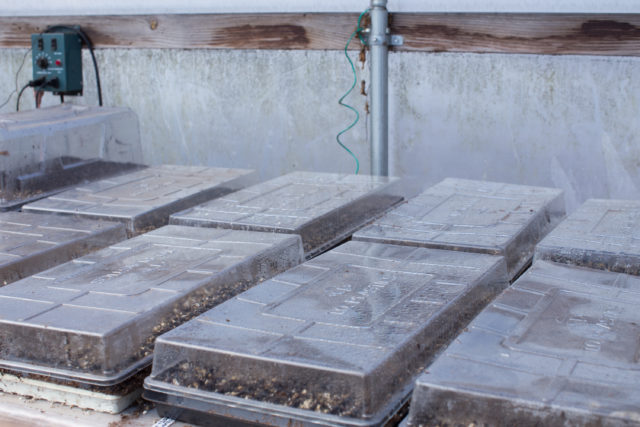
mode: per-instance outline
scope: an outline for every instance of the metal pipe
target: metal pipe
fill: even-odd
[[[387,0],[371,0],[370,12],[371,22],[371,28],[369,38],[371,60],[370,67],[371,74],[370,97],[370,110],[371,114],[370,137],[371,161],[371,174],[375,175],[388,176],[388,13],[386,8]]]

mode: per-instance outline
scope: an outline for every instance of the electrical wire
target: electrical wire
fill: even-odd
[[[357,73],[353,62],[348,54],[348,48],[350,43],[357,34],[363,44],[365,44],[361,33],[363,29],[361,26],[361,21],[363,17],[370,9],[367,9],[361,13],[358,19],[357,27],[349,38],[345,46],[344,51],[346,57],[351,67],[353,73],[354,79],[353,83],[347,92],[339,99],[338,104],[354,112],[356,116],[354,121],[347,127],[341,131],[336,136],[336,142],[355,159],[356,165],[355,174],[358,175],[360,166],[359,160],[355,154],[341,141],[340,137],[354,127],[358,122],[360,118],[359,112],[352,106],[343,102],[346,97],[353,91],[357,84]]]
[[[25,89],[31,86],[31,82],[26,83],[21,89],[18,94],[16,105],[16,111],[19,111],[19,107],[20,99]]]
[[[366,8],[360,15],[357,22],[357,27],[356,31],[358,32],[358,36],[360,40],[361,43],[366,46],[366,42],[363,36],[362,35],[362,31],[365,29],[361,27],[361,22],[363,18],[370,10],[370,9]]]
[[[92,59],[96,80],[98,99],[99,106],[103,105],[101,86],[99,71],[97,63],[95,56],[93,44],[88,36],[82,29],[71,26],[65,25],[53,25],[55,26],[50,26],[45,29],[43,33],[48,33],[57,30],[63,30],[72,31],[76,33],[83,41],[87,45]]]
[[[19,107],[20,99],[24,91],[28,87],[34,87],[35,100],[36,108],[40,107],[41,100],[44,93],[44,88],[49,85],[53,85],[53,87],[57,87],[58,83],[58,78],[56,77],[47,80],[45,77],[41,77],[30,81],[23,86],[19,92],[16,104],[16,111],[19,111]]]
[[[26,58],[31,51],[31,48],[29,48],[23,57],[22,62],[17,71],[15,77],[15,89],[8,96],[4,103],[0,104],[0,108],[2,108],[9,103],[9,102],[14,94],[18,92],[18,77],[25,63]]]

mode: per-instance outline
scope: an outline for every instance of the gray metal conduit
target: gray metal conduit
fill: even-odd
[[[371,115],[370,128],[371,174],[383,176],[388,176],[388,12],[386,8],[387,0],[371,0],[370,12],[371,24],[369,39],[371,61],[370,66],[371,77],[370,92],[370,111]]]

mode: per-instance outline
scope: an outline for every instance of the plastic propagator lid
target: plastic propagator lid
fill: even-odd
[[[257,175],[252,170],[185,166],[163,165],[94,182],[24,206],[25,211],[71,214],[85,217],[112,220],[125,223],[128,232],[133,235],[167,224],[170,214],[241,188],[254,182]]]
[[[0,367],[13,371],[100,385],[116,384],[150,363],[155,337],[167,331],[261,281],[300,263],[303,259],[299,236],[172,226],[166,226],[0,288]]]
[[[306,172],[294,172],[245,189],[171,216],[171,223],[176,224],[291,233],[301,235],[305,251],[309,257],[314,255],[346,238],[356,230],[402,200],[403,196],[402,182],[397,178]]]
[[[417,381],[410,408],[409,425],[530,425],[636,425],[639,419],[640,395],[638,388],[640,373],[638,338],[640,334],[640,279],[634,276],[579,268],[539,261],[474,319],[468,327]]]
[[[590,199],[563,221],[543,240],[536,247],[536,259],[546,260],[575,265],[636,275],[640,275],[640,201],[634,200],[612,200]]]
[[[510,277],[515,278],[531,260],[536,243],[550,231],[564,216],[565,212],[562,191],[558,189],[459,179],[448,178],[393,210],[370,226],[361,230],[354,235],[354,240],[396,244],[495,254],[505,256]]]
[[[2,176],[0,183],[0,210],[14,209],[25,203],[59,192],[69,186],[141,168],[142,153],[137,115],[127,108],[99,107],[64,104],[63,105],[5,114],[0,114],[0,169]]]
[[[74,218],[66,216],[33,214],[17,212],[5,212],[0,214],[0,286],[4,285],[62,263],[95,250],[126,239],[125,227],[119,223]]]
[[[207,402],[210,413],[225,414],[229,408],[236,408],[233,416],[250,422],[270,421],[281,426],[312,420],[316,423],[375,424],[386,419],[408,394],[412,383],[419,371],[464,324],[507,284],[504,259],[495,256],[360,242],[349,242],[257,286],[157,339],[152,375],[144,383],[148,390],[164,394],[163,401],[198,406],[198,402]]]

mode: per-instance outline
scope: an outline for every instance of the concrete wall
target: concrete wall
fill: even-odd
[[[427,184],[452,176],[563,187],[570,210],[589,197],[639,198],[640,194],[640,59],[631,58],[474,54],[391,53],[390,58],[390,139],[391,173],[418,176]],[[351,84],[351,71],[341,51],[115,50],[96,51],[102,74],[105,105],[130,106],[140,117],[144,156],[148,163],[179,163],[259,168],[265,178],[296,169],[353,172],[355,162],[335,143],[335,134],[351,121],[351,112],[337,105],[337,100]],[[15,75],[26,51],[21,49],[0,49],[0,104],[13,89]],[[360,156],[363,173],[369,170],[366,117],[343,139]],[[97,103],[89,57],[84,56],[86,96],[73,102]],[[347,101],[364,112],[366,99],[357,89]],[[18,79],[21,86],[31,77],[29,57]],[[23,109],[34,106],[31,93],[23,97]],[[15,96],[0,112],[14,110]],[[367,69],[361,70],[358,63],[359,79],[368,79]],[[44,104],[55,104],[58,100],[47,94]]]
[[[392,56],[390,73],[392,77],[390,91],[392,172],[398,174],[416,174],[434,182],[447,175],[559,187],[565,190],[567,205],[571,210],[587,198],[639,198],[640,190],[640,58],[571,57],[563,56],[443,54],[427,55],[403,53]]]

